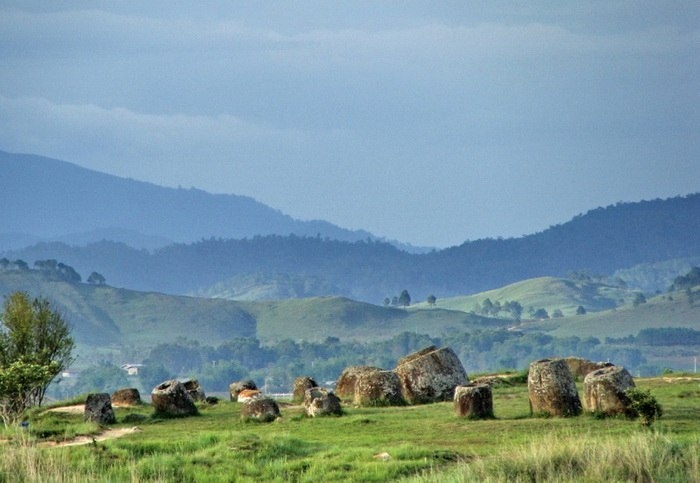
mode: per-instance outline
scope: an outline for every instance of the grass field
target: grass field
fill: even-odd
[[[101,431],[95,425],[83,423],[81,414],[33,411],[27,431],[5,431],[0,460],[0,481],[389,481],[649,481],[700,481],[700,377],[676,377],[638,380],[638,387],[648,388],[663,406],[664,416],[649,429],[624,418],[598,419],[589,414],[573,418],[530,418],[526,387],[523,383],[494,387],[494,411],[497,419],[480,421],[463,420],[454,415],[452,403],[386,408],[356,408],[346,405],[344,416],[313,419],[305,417],[301,407],[282,403],[282,418],[270,424],[241,422],[239,404],[225,401],[213,406],[201,406],[199,416],[182,419],[155,419],[150,405],[117,409],[118,428],[138,426],[138,430],[118,439],[66,447],[43,447],[47,440],[58,441]]]

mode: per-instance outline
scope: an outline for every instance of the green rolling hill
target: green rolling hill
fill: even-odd
[[[564,315],[575,315],[577,309],[580,305],[590,312],[604,311],[631,304],[638,292],[591,281],[577,281],[553,277],[540,277],[522,281],[500,288],[476,294],[440,299],[436,300],[436,307],[467,312],[473,311],[476,306],[481,306],[486,299],[503,304],[508,301],[516,301],[520,303],[524,310],[523,318],[527,318],[527,310],[530,306],[535,309],[542,308],[546,309],[550,314],[557,309],[561,310]],[[417,307],[425,307],[427,303],[420,303]]]

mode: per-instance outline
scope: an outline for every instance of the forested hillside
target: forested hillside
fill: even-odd
[[[700,194],[669,199],[620,204],[593,210],[566,223],[532,235],[510,239],[485,239],[426,254],[409,254],[389,244],[376,241],[344,242],[318,236],[259,236],[241,239],[209,239],[190,244],[176,244],[150,252],[131,248],[123,244],[103,242],[75,248],[61,243],[42,244],[3,254],[8,258],[32,261],[50,258],[62,260],[84,275],[95,269],[105,276],[108,284],[136,289],[182,294],[204,291],[211,297],[237,291],[236,282],[244,283],[250,293],[250,275],[258,274],[263,281],[282,273],[299,281],[308,276],[310,289],[303,296],[326,295],[323,290],[355,299],[378,303],[407,289],[416,301],[422,301],[431,293],[440,298],[479,292],[525,279],[543,276],[565,276],[572,271],[611,276],[616,270],[643,264],[700,255]],[[208,288],[219,282],[219,293]]]

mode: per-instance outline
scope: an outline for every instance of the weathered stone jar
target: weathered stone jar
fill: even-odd
[[[607,415],[615,415],[628,413],[631,401],[625,394],[626,390],[636,386],[631,375],[624,367],[618,366],[610,366],[592,372],[587,375],[584,381],[584,404],[587,411],[592,412],[598,412]]]
[[[582,410],[580,399],[571,373],[564,359],[544,359],[530,363],[528,378],[528,394],[531,412],[534,415],[562,416],[566,417],[579,415]]]
[[[490,385],[486,384],[469,384],[465,386],[458,386],[455,388],[454,401],[454,408],[457,416],[472,419],[489,419],[494,417],[492,390]]]

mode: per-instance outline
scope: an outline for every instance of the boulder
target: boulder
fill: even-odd
[[[530,363],[528,378],[528,394],[531,414],[542,414],[553,416],[575,416],[581,414],[582,408],[574,380],[564,359],[544,359]]]
[[[568,357],[564,359],[574,379],[577,380],[582,381],[589,373],[605,367],[613,366],[613,364],[608,362],[595,362],[585,359],[577,357]]]
[[[169,380],[160,384],[153,389],[151,393],[151,400],[156,413],[169,416],[185,416],[196,415],[198,412],[193,399],[182,383],[177,380]]]
[[[336,383],[335,390],[335,394],[343,400],[352,400],[355,396],[355,384],[359,375],[365,373],[383,371],[383,369],[369,366],[348,366],[342,373]]]
[[[400,380],[403,397],[408,404],[418,404],[452,400],[454,396],[454,388],[459,385],[466,385],[468,381],[466,372],[459,359],[450,347],[438,348],[431,346],[412,354],[400,360],[395,370]]]
[[[201,387],[197,379],[185,379],[181,381],[186,390],[195,402],[203,402],[207,399],[204,391]]]
[[[87,395],[84,411],[84,420],[97,423],[97,424],[102,425],[114,424],[116,421],[116,417],[111,404],[111,399],[109,393],[93,393]]]
[[[295,378],[293,384],[292,397],[292,401],[297,403],[305,401],[305,395],[307,390],[312,388],[319,387],[315,380],[307,376]]]
[[[635,387],[632,375],[623,367],[619,366],[608,366],[589,373],[585,378],[584,383],[584,405],[587,411],[592,412],[598,412],[607,415],[628,414],[631,402],[625,393],[627,389]]]
[[[393,406],[405,404],[401,391],[401,384],[397,374],[393,371],[379,370],[362,372],[358,374],[354,382],[354,394],[353,401],[355,405],[362,406]]]
[[[472,419],[487,419],[494,418],[492,390],[490,384],[469,384],[465,386],[458,386],[455,388],[454,401],[454,409],[457,416]]]
[[[270,398],[257,398],[244,403],[241,408],[241,419],[247,421],[268,422],[276,420],[281,414],[278,405],[274,399]]]
[[[131,406],[138,405],[142,403],[138,389],[134,388],[123,388],[114,392],[111,396],[111,400],[113,405],[127,406]]]
[[[229,387],[230,401],[238,401],[238,396],[241,391],[246,389],[251,390],[256,390],[258,389],[254,381],[250,379],[247,379],[232,383],[231,383]]]
[[[307,415],[313,417],[331,415],[342,415],[341,401],[333,392],[323,388],[313,387],[305,391],[304,401],[305,411]]]

